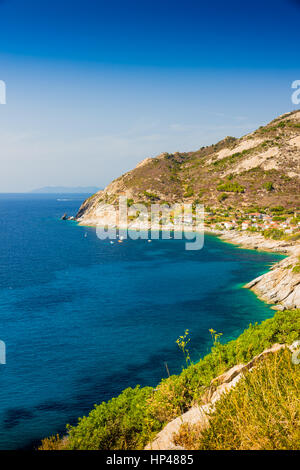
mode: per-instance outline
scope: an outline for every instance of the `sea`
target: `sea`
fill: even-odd
[[[65,432],[66,423],[75,424],[80,416],[87,415],[94,405],[118,395],[123,389],[138,385],[155,387],[162,378],[179,373],[185,365],[185,359],[175,340],[188,329],[190,341],[189,346],[192,359],[195,363],[211,350],[212,341],[209,329],[222,333],[221,340],[226,341],[237,337],[250,323],[259,322],[272,316],[274,312],[243,285],[268,270],[271,265],[281,259],[281,255],[245,250],[224,242],[212,235],[206,235],[203,250],[187,252],[184,240],[125,240],[121,243],[111,244],[109,240],[99,240],[95,228],[80,226],[74,221],[60,221],[61,214],[75,215],[86,194],[0,194],[0,339],[6,351],[6,364],[0,364],[0,449],[35,449],[44,437]]]

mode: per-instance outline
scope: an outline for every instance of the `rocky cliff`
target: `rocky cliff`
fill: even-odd
[[[95,219],[97,207],[104,202],[112,204],[116,202],[119,195],[124,195],[136,202],[196,202],[205,204],[206,206],[241,207],[252,205],[263,207],[281,205],[287,208],[296,208],[300,206],[300,111],[296,111],[278,117],[268,124],[241,138],[227,137],[216,144],[201,148],[195,151],[171,154],[163,153],[154,158],[145,158],[137,167],[114,180],[102,191],[100,191],[83,203],[77,215],[78,220],[83,223]],[[226,200],[219,195],[226,191]]]
[[[80,224],[93,225],[111,223],[118,223],[112,213],[103,209],[105,204],[117,205],[119,196],[125,195],[131,202],[148,204],[158,202],[203,204],[207,207],[229,210],[253,208],[269,208],[283,207],[288,213],[299,212],[300,208],[300,111],[295,111],[278,117],[268,124],[239,139],[228,137],[214,145],[203,147],[193,152],[169,154],[164,153],[154,158],[145,158],[135,169],[124,174],[112,182],[102,191],[97,192],[82,204],[76,217]],[[300,307],[300,295],[299,240],[291,241],[266,239],[261,234],[232,230],[219,233],[225,240],[248,248],[283,252],[290,255],[287,259],[274,266],[270,272],[251,282],[246,287],[251,288],[260,298],[281,308]]]

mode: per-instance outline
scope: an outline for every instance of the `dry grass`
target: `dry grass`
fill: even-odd
[[[267,359],[253,371],[246,374],[233,390],[220,399],[210,421],[210,427],[204,431],[196,426],[191,427],[183,426],[176,438],[176,443],[183,446],[187,449],[218,450],[293,450],[300,449],[300,366],[292,364],[290,351],[286,350]]]
[[[57,450],[67,450],[67,439],[65,438],[61,439],[59,435],[57,434],[56,436],[52,436],[48,438],[46,438],[42,441],[42,445],[37,449],[39,450],[44,450],[48,451]]]

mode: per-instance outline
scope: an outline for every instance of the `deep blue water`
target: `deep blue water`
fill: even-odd
[[[209,350],[211,344],[209,328],[222,332],[224,340],[237,336],[250,322],[262,320],[273,315],[269,307],[257,299],[252,292],[242,289],[241,285],[267,270],[269,265],[281,257],[277,255],[244,250],[222,242],[213,236],[205,236],[205,247],[199,251],[184,251],[184,241],[177,240],[137,241],[128,240],[121,244],[98,240],[93,228],[79,227],[76,223],[59,221],[63,212],[74,214],[85,196],[75,195],[0,195],[0,339],[7,344],[7,365],[0,365],[0,449],[15,449],[35,445],[41,438],[65,430],[65,423],[75,423],[78,417],[89,412],[93,405],[118,394],[126,387],[138,384],[154,386],[166,374],[165,361],[172,373],[179,373],[184,361],[175,341],[187,327],[190,331],[192,356],[194,361]]]

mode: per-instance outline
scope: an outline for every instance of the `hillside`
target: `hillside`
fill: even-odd
[[[266,320],[260,324],[251,325],[236,339],[224,344],[219,343],[217,332],[212,331],[215,335],[211,352],[196,363],[191,363],[178,375],[173,375],[161,381],[155,389],[148,387],[127,388],[119,396],[95,406],[88,416],[79,419],[78,424],[74,426],[67,426],[66,433],[62,438],[58,435],[43,440],[40,450],[122,450],[159,449],[185,448],[190,449],[299,449],[299,366],[291,362],[290,345],[297,346],[300,328],[300,309],[282,312],[277,312],[274,317]],[[205,426],[210,419],[210,427]]]
[[[29,193],[40,194],[91,194],[95,193],[99,189],[93,186],[85,187],[76,187],[54,186],[45,186],[47,187],[38,188],[31,191]]]
[[[212,207],[237,207],[254,206],[267,207],[279,205],[291,209],[299,209],[300,205],[300,110],[279,116],[268,124],[241,138],[227,137],[214,145],[208,146],[192,152],[168,154],[164,153],[154,158],[147,158],[137,165],[137,167],[114,180],[103,191],[99,191],[83,203],[77,215],[78,220],[89,219],[101,202],[112,203],[117,202],[118,195],[124,195],[136,202],[189,202],[200,203]]]
[[[239,139],[228,137],[216,144],[188,153],[163,154],[143,161],[134,169],[116,179],[102,191],[97,192],[83,203],[77,215],[78,222],[83,224],[111,223],[109,216],[97,210],[104,203],[117,204],[119,195],[127,195],[129,206],[134,202],[143,202],[148,205],[155,202],[179,202],[204,203],[207,209],[205,228],[221,236],[227,241],[252,248],[284,252],[290,256],[272,266],[269,272],[254,280],[246,286],[278,310],[273,317],[259,324],[251,325],[236,339],[224,344],[219,341],[219,334],[211,329],[213,345],[210,353],[193,365],[186,350],[187,332],[176,341],[185,356],[188,367],[178,375],[163,379],[155,388],[138,386],[124,390],[119,396],[95,406],[88,416],[80,418],[77,425],[67,426],[65,436],[53,436],[43,440],[40,450],[53,450],[70,449],[74,450],[193,449],[299,449],[299,366],[292,362],[290,353],[299,338],[300,322],[300,111],[281,116],[258,130]]]

